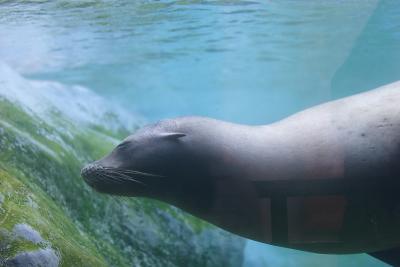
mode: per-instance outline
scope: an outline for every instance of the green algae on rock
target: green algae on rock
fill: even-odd
[[[97,193],[85,185],[79,174],[81,166],[85,163],[101,157],[113,147],[117,141],[136,128],[140,123],[131,122],[123,125],[116,114],[106,110],[85,116],[85,109],[80,110],[79,118],[74,112],[61,109],[52,88],[74,91],[90,98],[90,93],[83,88],[64,87],[56,83],[41,82],[26,80],[8,68],[0,65],[0,265],[21,266],[28,264],[35,266],[180,266],[241,266],[244,241],[243,240],[195,218],[174,207],[156,201],[145,199],[111,197]],[[73,99],[63,99],[74,109],[79,109],[82,102],[75,103]],[[31,99],[21,99],[17,97],[25,94],[30,94]],[[46,107],[35,108],[42,100]],[[64,98],[73,97],[71,95],[61,92]],[[48,93],[44,96],[42,88]]]
[[[16,262],[15,257],[24,253],[41,250],[49,251],[53,251],[52,254],[57,256],[57,261],[67,262],[76,266],[86,266],[86,264],[94,266],[106,266],[105,260],[97,251],[92,242],[75,227],[74,222],[64,214],[54,202],[47,196],[45,192],[33,184],[29,186],[24,185],[19,179],[11,175],[6,170],[0,170],[0,188],[1,194],[5,196],[0,214],[0,263]],[[38,235],[34,239],[21,237],[21,234],[16,234],[14,228],[22,223],[28,225],[31,230]],[[52,262],[56,261],[53,256]]]

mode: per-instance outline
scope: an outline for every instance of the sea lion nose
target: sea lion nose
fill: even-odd
[[[102,167],[96,164],[92,163],[90,164],[88,164],[81,169],[81,175],[85,180],[89,180],[96,176],[96,175],[101,168]]]

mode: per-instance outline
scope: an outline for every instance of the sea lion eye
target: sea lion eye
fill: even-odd
[[[175,140],[180,138],[186,136],[186,134],[177,132],[164,132],[166,133],[161,133],[160,136],[167,139],[175,139]]]
[[[125,141],[123,142],[116,146],[118,147],[115,148],[119,148],[118,149],[126,147],[129,143],[129,141]]]

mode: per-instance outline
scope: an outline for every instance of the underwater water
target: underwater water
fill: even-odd
[[[77,0],[73,1],[0,1],[0,265],[23,266],[24,261],[45,259],[48,266],[240,266],[388,266],[364,254],[339,256],[308,253],[269,246],[232,235],[162,203],[138,199],[113,198],[95,193],[81,181],[79,171],[82,164],[101,157],[125,136],[147,122],[183,115],[199,115],[248,124],[267,124],[316,104],[374,88],[400,79],[400,4],[397,0],[301,1],[222,0],[136,1]]]

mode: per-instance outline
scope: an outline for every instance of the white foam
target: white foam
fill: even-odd
[[[0,62],[0,95],[11,101],[19,103],[23,108],[40,116],[45,116],[47,120],[53,118],[48,115],[52,112],[58,112],[66,116],[74,122],[102,125],[109,128],[118,128],[122,125],[129,129],[144,122],[144,119],[138,115],[132,114],[127,112],[121,108],[108,102],[103,98],[83,86],[69,86],[53,81],[48,81],[30,80],[23,77],[3,62]],[[115,114],[120,120],[113,120],[105,121],[108,113]]]
[[[38,141],[30,135],[28,133],[24,132],[21,131],[12,125],[4,121],[0,120],[0,125],[1,125],[8,128],[16,133],[21,137],[23,138],[23,142],[28,142],[34,145],[35,145],[36,148],[40,149],[45,152],[52,156],[54,158],[59,160],[59,159],[58,155],[54,152],[50,148],[43,144]],[[13,145],[20,145],[17,143]]]

